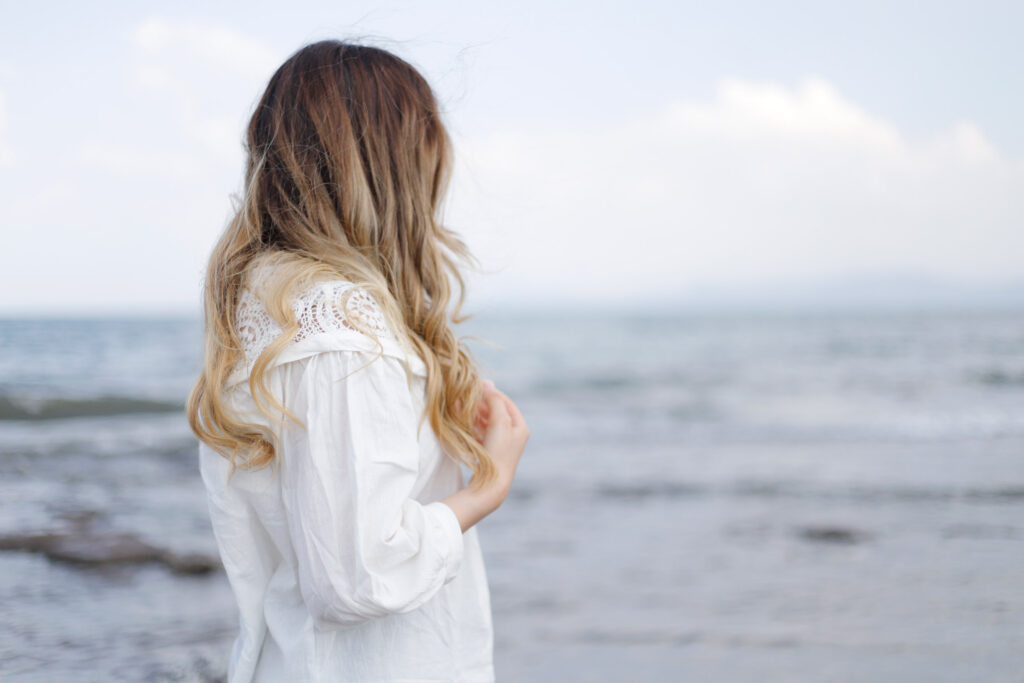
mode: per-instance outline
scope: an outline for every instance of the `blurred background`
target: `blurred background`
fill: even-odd
[[[1019,88],[1024,12],[1018,2],[672,3],[523,3],[228,3],[0,4],[0,560],[0,678],[7,680],[222,680],[238,621],[233,597],[218,565],[192,434],[181,407],[199,368],[201,269],[241,187],[243,127],[271,72],[301,44],[328,37],[361,40],[393,51],[416,65],[435,86],[456,145],[457,171],[444,217],[483,263],[469,278],[468,321],[458,331],[491,378],[521,406],[533,433],[509,501],[479,525],[494,607],[496,670],[500,681],[1021,681],[1024,619],[1024,91]]]

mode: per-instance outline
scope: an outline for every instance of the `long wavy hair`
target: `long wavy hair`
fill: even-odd
[[[255,288],[269,313],[284,331],[259,357],[249,376],[249,388],[259,410],[278,422],[285,416],[299,422],[266,388],[266,375],[273,358],[292,340],[300,327],[289,301],[304,287],[316,281],[340,278],[351,282],[375,298],[404,349],[414,349],[427,367],[426,401],[419,425],[427,418],[444,450],[472,469],[471,485],[482,485],[496,479],[496,466],[476,437],[475,409],[481,397],[479,366],[451,329],[471,316],[460,315],[466,288],[456,260],[475,266],[479,264],[459,236],[444,226],[439,218],[453,163],[452,146],[431,87],[412,65],[382,48],[327,39],[306,45],[289,57],[273,74],[248,123],[244,144],[247,158],[242,198],[234,197],[234,214],[210,255],[204,283],[204,365],[185,406],[191,428],[199,439],[230,460],[232,476],[237,468],[260,469],[277,460],[275,430],[243,420],[224,398],[225,383],[244,354],[235,317],[241,290]],[[455,292],[459,290],[449,319],[448,309]],[[359,328],[359,314],[348,316]]]

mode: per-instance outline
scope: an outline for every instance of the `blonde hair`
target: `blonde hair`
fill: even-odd
[[[298,422],[266,387],[267,368],[300,328],[289,301],[313,281],[345,278],[374,297],[403,348],[415,350],[427,367],[424,414],[445,450],[472,469],[472,485],[483,485],[497,478],[495,464],[474,435],[475,409],[481,397],[480,369],[451,329],[447,310],[457,282],[458,294],[450,320],[457,325],[472,316],[460,316],[466,286],[455,259],[478,265],[464,242],[438,219],[452,169],[452,146],[431,87],[412,65],[384,49],[334,40],[325,40],[306,45],[289,57],[273,74],[248,124],[244,145],[247,155],[243,195],[210,257],[204,284],[204,359],[202,371],[189,396],[186,409],[191,429],[200,439],[232,462],[232,475],[238,466],[257,470],[274,462],[277,454],[273,430],[239,419],[224,398],[225,383],[244,353],[234,322],[239,294],[259,272],[274,273],[260,282],[267,311],[284,331],[258,358],[249,376],[249,388],[260,412],[277,420],[270,406]],[[359,316],[346,316],[359,326]]]

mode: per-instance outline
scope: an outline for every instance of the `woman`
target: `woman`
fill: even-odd
[[[503,503],[530,432],[514,402],[488,382],[453,333],[465,287],[452,256],[473,259],[463,242],[436,219],[451,171],[451,145],[430,87],[411,65],[381,48],[324,40],[299,49],[273,75],[249,123],[244,197],[210,258],[205,284],[205,365],[187,403],[190,425],[200,440],[200,464],[219,550],[239,608],[240,628],[230,656],[228,681],[494,681],[490,597],[475,524]],[[451,277],[458,281],[459,295],[450,319]],[[465,487],[460,462],[474,472]]]

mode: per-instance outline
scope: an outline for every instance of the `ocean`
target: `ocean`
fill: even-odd
[[[1024,312],[713,313],[709,314],[483,313],[457,329],[490,378],[517,402],[531,427],[531,436],[508,501],[479,524],[494,609],[496,671],[499,681],[1024,681]],[[0,319],[0,679],[7,681],[222,681],[238,621],[233,597],[217,560],[193,438],[181,408],[199,366],[200,323],[193,319]]]

